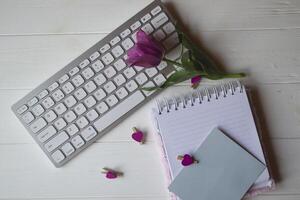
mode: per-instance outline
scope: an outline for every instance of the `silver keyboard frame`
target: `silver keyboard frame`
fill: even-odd
[[[54,152],[47,152],[43,145],[37,139],[36,135],[30,130],[29,125],[22,120],[21,115],[17,113],[17,109],[23,105],[28,103],[33,97],[37,97],[40,92],[45,89],[60,78],[62,75],[67,74],[73,68],[77,66],[84,60],[97,50],[98,52],[100,48],[111,41],[115,36],[120,34],[121,32],[130,27],[130,25],[139,20],[157,6],[161,6],[162,10],[161,12],[165,12],[169,18],[169,21],[176,24],[174,19],[160,0],[155,0],[127,21],[113,31],[82,54],[49,78],[16,103],[11,107],[12,110],[37,143],[55,166],[56,167],[61,167],[97,140],[102,136],[111,130],[135,111],[150,100],[162,90],[157,90],[149,96],[145,96],[145,99],[135,107],[122,116],[104,130],[98,133],[94,138],[89,141],[85,141],[84,145],[78,149],[76,149],[74,153],[68,156],[61,162],[57,163],[52,159],[51,154]],[[165,68],[161,72],[165,77],[176,69],[171,65],[169,65]],[[61,89],[62,85],[61,83],[57,89]],[[50,96],[55,90],[54,90],[46,96]],[[68,97],[71,94],[65,95],[64,99]],[[57,115],[57,118],[61,117],[63,114],[61,115]],[[105,53],[98,57],[101,58]],[[77,102],[83,102],[83,99]],[[122,102],[123,100],[120,100],[118,104]],[[113,79],[113,78],[106,80],[109,81]],[[92,125],[93,121],[88,124]],[[45,109],[45,112],[50,109]],[[98,89],[102,87],[97,86]],[[125,100],[128,98],[127,97],[123,99]],[[81,71],[84,69],[80,69],[80,73]],[[122,40],[126,39],[127,37],[123,39]]]

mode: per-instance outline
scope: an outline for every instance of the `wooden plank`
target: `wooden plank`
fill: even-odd
[[[250,82],[267,83],[300,83],[300,66],[299,62],[300,48],[300,28],[299,30],[273,31],[260,31],[206,32],[195,39],[202,39],[203,45],[207,47],[215,58],[220,64],[220,68],[232,72],[246,72]],[[103,33],[94,35],[30,36],[20,36],[16,37],[12,36],[0,36],[0,88],[5,89],[30,89],[35,87],[44,81],[103,37]],[[291,41],[289,38],[295,38]]]
[[[78,198],[82,197],[139,197],[144,196],[146,197],[166,195],[166,188],[164,185],[163,170],[161,170],[158,154],[153,143],[149,144],[141,145],[132,142],[130,143],[117,143],[95,144],[63,168],[55,168],[43,154],[36,145],[31,144],[9,145],[0,145],[0,155],[5,161],[0,163],[0,174],[1,178],[0,197],[5,199],[10,198],[51,198],[74,197]],[[124,172],[124,177],[114,180],[107,180],[101,172],[103,167],[110,167]]]
[[[124,1],[112,0],[108,1],[102,0],[89,0],[79,1],[65,0],[61,1],[57,0],[49,2],[40,0],[34,1],[2,0],[0,10],[0,34],[5,35],[44,34],[87,33],[108,33],[146,6],[152,0],[136,0]],[[283,29],[300,28],[299,18],[300,14],[300,2],[296,0],[291,0],[287,2],[278,0],[249,1],[229,0],[220,1],[190,0],[183,1],[179,0],[168,0],[169,6],[175,15],[179,15],[181,20],[189,27],[193,27],[193,31],[228,30],[246,30],[269,29]],[[193,12],[196,7],[198,12]]]
[[[279,84],[263,85],[259,84],[255,86],[252,86],[255,106],[259,117],[263,126],[263,131],[268,137],[275,138],[299,138],[300,122],[300,111],[299,107],[300,97],[300,89],[299,84]],[[1,118],[3,126],[0,126],[0,144],[21,143],[32,143],[33,141],[25,129],[19,122],[10,109],[11,105],[28,92],[27,90],[0,90],[0,97],[1,101],[0,108],[2,116],[6,116]],[[100,142],[118,142],[131,141],[131,129],[133,126],[137,126],[146,132],[148,132],[148,136],[147,140],[154,141],[152,136],[155,132],[150,117],[151,110],[155,105],[155,101],[154,99],[139,109],[132,115],[103,137],[97,141]],[[178,87],[170,88],[159,95],[157,99],[164,97],[169,97],[173,95],[178,95],[181,93],[185,93],[192,89],[189,87]]]
[[[164,198],[168,195],[163,172],[156,144],[150,143],[144,145],[140,145],[133,142],[99,143],[94,145],[64,167],[56,170],[42,153],[35,144],[0,145],[0,157],[6,162],[1,162],[0,167],[1,184],[0,191],[0,198],[6,199],[11,198],[31,199],[32,198],[70,198],[74,197],[79,198],[89,197],[94,198],[125,198],[159,197]],[[274,147],[278,168],[280,172],[281,181],[277,186],[276,190],[256,199],[258,200],[269,200],[276,196],[281,197],[287,200],[292,200],[299,196],[300,184],[299,186],[300,172],[299,160],[300,146],[300,140],[280,139],[272,139]],[[114,167],[124,172],[124,177],[116,180],[106,180],[100,172],[103,166]],[[274,162],[271,166],[275,166]]]

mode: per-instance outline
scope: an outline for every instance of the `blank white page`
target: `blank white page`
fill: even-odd
[[[172,179],[176,176],[182,167],[180,163],[177,159],[177,155],[181,155],[188,153],[192,154],[197,148],[202,143],[213,128],[217,127],[234,140],[250,153],[263,163],[266,164],[263,152],[253,117],[246,92],[243,89],[243,92],[235,92],[234,95],[229,94],[224,98],[221,94],[218,99],[212,98],[208,101],[204,101],[201,105],[198,101],[194,106],[188,106],[185,108],[179,107],[178,110],[170,110],[170,112],[164,112],[155,115],[156,122],[163,141],[166,154],[171,172]],[[255,184],[259,185],[266,181],[268,181],[270,177],[267,168],[266,169],[257,180]]]

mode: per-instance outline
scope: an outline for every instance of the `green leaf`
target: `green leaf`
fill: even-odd
[[[181,58],[181,62],[183,67],[186,69],[191,70],[196,70],[196,65],[198,64],[194,62],[191,58],[191,51],[189,50],[184,53],[183,54]]]
[[[185,48],[189,49],[191,53],[190,59],[196,64],[197,69],[200,70],[206,71],[208,73],[221,73],[218,69],[216,64],[207,54],[207,53],[202,50],[194,43],[182,32],[177,28],[178,34],[179,39],[183,46],[185,46]]]
[[[153,90],[166,88],[168,87],[176,84],[189,79],[195,76],[199,75],[201,76],[205,74],[203,73],[198,71],[192,70],[186,70],[184,69],[180,71],[177,71],[170,76],[163,85],[157,87],[143,88],[142,89],[146,91],[153,91]]]

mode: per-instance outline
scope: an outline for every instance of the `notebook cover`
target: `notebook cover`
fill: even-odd
[[[183,200],[240,200],[263,171],[266,168],[264,164],[259,161],[240,146],[215,127],[198,149],[193,154],[194,158],[199,161],[199,163],[184,167],[174,179],[168,188]]]

